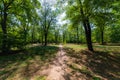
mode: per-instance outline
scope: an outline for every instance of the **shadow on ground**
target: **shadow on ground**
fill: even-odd
[[[68,56],[70,56],[72,62],[69,64],[68,64],[71,69],[73,69],[72,73],[74,73],[70,75],[77,77],[78,77],[77,80],[81,79],[90,80],[120,80],[120,53],[118,52],[108,52],[98,51],[92,52],[85,50],[84,50],[77,52],[71,48],[65,48],[65,50],[68,54]]]
[[[42,66],[47,65],[48,65],[51,60],[52,62],[52,60],[55,56],[58,50],[58,47],[54,46],[37,46],[29,48],[26,50],[17,52],[17,54],[4,55],[0,56],[0,80],[15,80],[19,78],[19,80],[28,80],[36,75],[35,73],[40,70],[41,70]]]

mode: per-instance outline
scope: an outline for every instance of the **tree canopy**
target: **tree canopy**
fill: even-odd
[[[98,1],[94,0],[74,0],[76,1],[70,0],[60,0],[54,1],[51,3],[47,0],[46,1],[40,0],[1,0],[0,3],[0,28],[1,26],[0,33],[0,43],[2,52],[8,51],[14,48],[25,48],[22,46],[24,46],[30,43],[41,43],[45,45],[47,45],[47,43],[79,43],[86,43],[88,47],[89,50],[93,51],[92,42],[103,44],[113,42],[120,42],[119,37],[119,29],[120,19],[119,14],[120,9],[119,6],[120,2],[117,0],[102,0]]]

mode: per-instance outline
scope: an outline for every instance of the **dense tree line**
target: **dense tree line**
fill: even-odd
[[[103,44],[108,43],[119,43],[120,41],[120,14],[120,5],[120,1],[116,0],[98,0],[100,1],[94,0],[57,0],[55,4],[49,4],[49,1],[45,0],[1,0],[0,3],[0,50],[3,52],[8,52],[9,50],[20,49],[24,48],[26,44],[35,43],[40,43],[45,46],[49,43],[57,43],[55,44],[62,43],[87,43],[88,49],[92,51],[93,51],[92,42],[97,43]],[[58,24],[58,15],[63,14],[61,13],[65,13],[66,15],[64,19],[66,23],[62,25]]]

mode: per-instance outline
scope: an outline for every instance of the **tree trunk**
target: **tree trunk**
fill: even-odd
[[[58,32],[55,32],[55,43],[58,44]]]
[[[45,43],[44,46],[47,46],[47,32],[45,32],[45,37],[44,35],[45,39]]]
[[[81,1],[79,0],[81,5],[80,12],[82,16],[82,20],[85,31],[86,38],[88,50],[93,51],[95,51],[93,49],[91,37],[91,29],[89,19],[89,17],[85,16],[84,12],[83,11],[83,7]]]
[[[31,35],[32,43],[36,42],[35,41],[35,29],[33,25],[32,27],[32,33]]]
[[[63,43],[66,43],[66,36],[64,31],[63,34]]]
[[[91,37],[91,30],[90,26],[89,19],[87,19],[83,21],[83,23],[85,31],[86,38],[88,50],[93,51],[95,51],[93,49]]]
[[[104,45],[104,32],[105,31],[101,30],[101,44]]]
[[[93,48],[91,39],[91,35],[89,31],[87,31],[86,34],[86,38],[88,49],[88,50],[93,51]]]
[[[1,25],[3,34],[2,43],[2,51],[3,53],[8,51],[7,44],[7,22],[6,24],[7,20],[7,13],[5,11],[4,14]]]
[[[24,28],[24,43],[26,44],[27,41],[27,30]],[[24,26],[25,27],[25,26]]]
[[[79,45],[79,31],[78,33],[79,29],[78,31],[78,25],[77,27],[77,42]]]
[[[44,35],[41,31],[41,42],[43,46],[43,40],[44,36],[43,38]]]

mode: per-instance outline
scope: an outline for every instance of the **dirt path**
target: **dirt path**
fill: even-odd
[[[67,68],[67,64],[65,63],[68,61],[68,57],[64,54],[66,54],[63,50],[63,46],[61,45],[58,46],[60,47],[55,60],[54,60],[52,65],[50,65],[50,67],[48,75],[46,79],[47,80],[69,80],[69,78],[66,72]]]
[[[71,62],[72,58],[69,56],[67,56],[67,54],[64,50],[62,45],[59,45],[59,49],[58,54],[57,52],[55,59],[51,62],[53,63],[48,64],[50,65],[46,67],[48,68],[44,68],[41,72],[40,70],[40,73],[39,75],[43,76],[41,75],[45,76],[45,80],[89,80],[91,79],[86,79],[86,77],[84,74],[83,76],[81,72],[80,74],[77,70],[77,72],[74,70],[70,68],[71,63],[72,65],[72,60]]]

